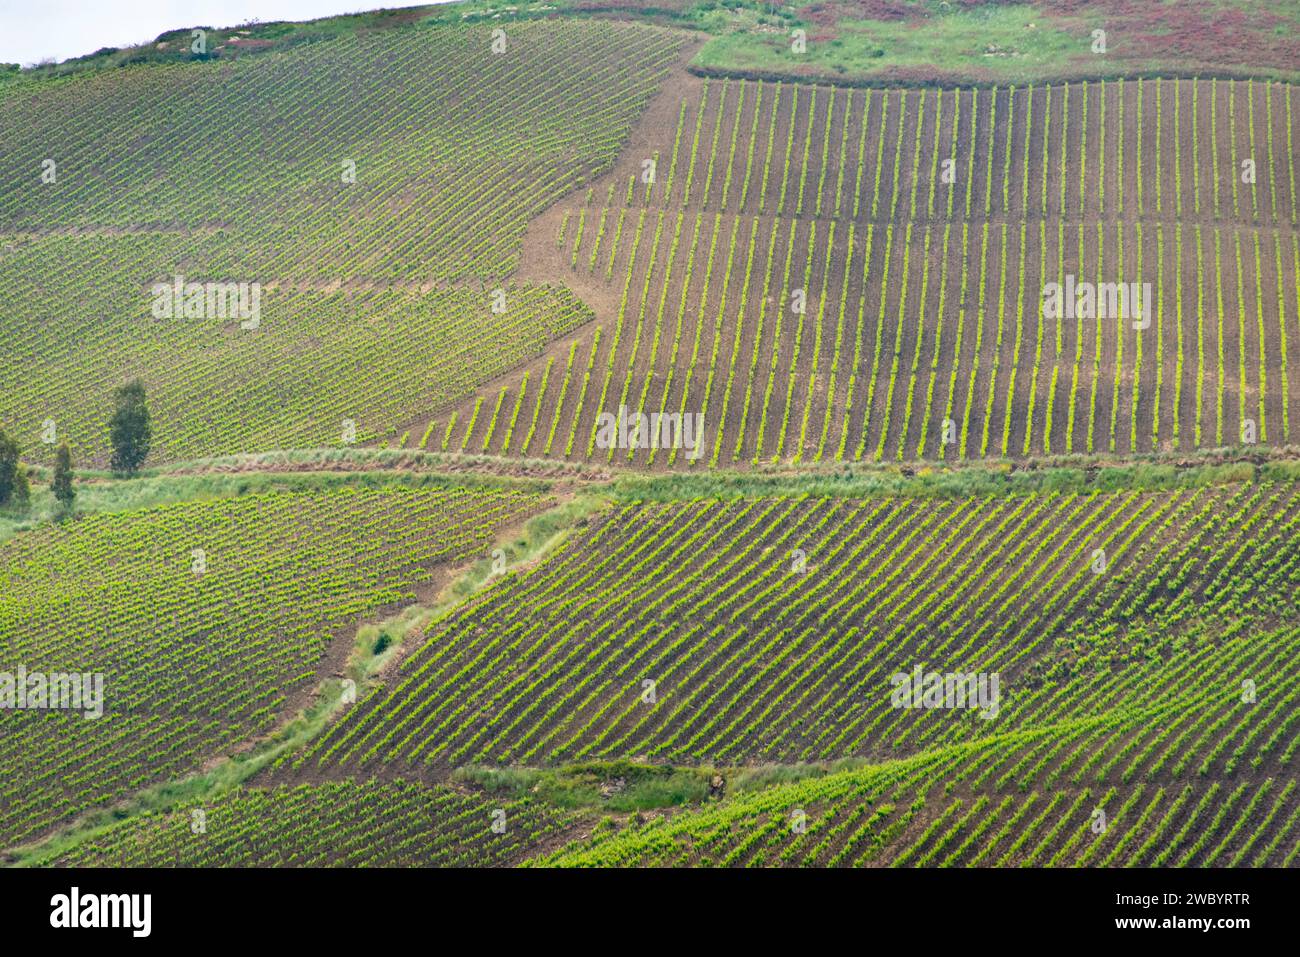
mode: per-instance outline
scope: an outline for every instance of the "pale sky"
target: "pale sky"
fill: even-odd
[[[264,22],[279,20],[303,20],[381,8],[419,5],[419,0],[0,0],[0,62],[28,65],[50,58],[59,61],[93,52],[103,47],[126,47],[150,41],[166,30],[202,25],[218,28],[232,26],[256,18]],[[446,0],[422,0],[427,3]]]

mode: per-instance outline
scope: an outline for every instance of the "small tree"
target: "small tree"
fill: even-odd
[[[20,464],[16,467],[12,501],[19,506],[25,508],[30,500],[30,486],[26,468]]]
[[[134,474],[147,458],[150,449],[151,433],[150,418],[143,383],[136,379],[114,391],[115,409],[110,422],[110,437],[112,448],[111,465],[114,471],[123,474]]]
[[[65,511],[71,509],[76,495],[73,483],[74,474],[70,449],[65,441],[59,447],[56,454],[56,460],[51,483],[51,489],[55,498]]]
[[[20,448],[16,440],[0,429],[0,506],[7,505],[14,498],[18,483],[18,476],[20,472],[19,460]]]

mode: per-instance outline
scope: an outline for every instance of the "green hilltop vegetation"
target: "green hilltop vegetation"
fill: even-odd
[[[960,0],[884,0],[875,4],[843,0],[785,4],[740,0],[662,0],[638,6],[608,0],[460,0],[454,3],[378,10],[304,22],[252,22],[237,26],[201,25],[165,32],[149,43],[122,49],[108,49],[19,73],[15,64],[0,80],[56,77],[82,71],[192,59],[192,28],[207,30],[204,58],[225,60],[358,34],[428,25],[584,17],[628,19],[700,31],[710,36],[694,63],[704,70],[788,73],[842,82],[1030,82],[1064,77],[1193,74],[1249,75],[1296,79],[1296,35],[1300,28],[1300,10],[1292,3],[1270,4],[1267,11],[1249,0],[1161,0],[1139,5],[1101,1],[1090,8],[1057,0],[1013,3]],[[793,29],[804,29],[813,42],[807,63],[794,68],[784,56]],[[1079,40],[1104,27],[1108,32],[1108,58],[1102,59],[1081,51]]]

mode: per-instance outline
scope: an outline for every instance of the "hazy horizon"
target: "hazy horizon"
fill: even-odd
[[[81,0],[47,0],[40,4],[0,3],[0,62],[28,66],[49,60],[60,61],[86,55],[105,47],[127,47],[143,44],[170,30],[198,26],[224,28],[256,20],[263,22],[286,20],[298,21],[385,8],[399,8],[454,0],[424,0],[419,4],[402,0],[198,0],[142,0],[88,4]]]

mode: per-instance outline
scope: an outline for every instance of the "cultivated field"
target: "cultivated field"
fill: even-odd
[[[1081,865],[1286,866],[1295,859],[1300,828],[1295,782],[1300,624],[1294,596],[1300,557],[1293,543],[1300,507],[1294,483],[1208,474],[1183,487],[955,495],[921,483],[914,497],[817,495],[613,505],[579,523],[540,565],[512,572],[440,617],[371,691],[302,747],[271,754],[254,780],[235,790],[168,803],[24,859],[34,863],[217,866],[595,864],[822,866]],[[670,814],[631,815],[523,783],[500,791],[520,769],[547,765],[604,782],[614,797],[633,766],[695,775],[700,785],[657,800],[689,805]],[[993,715],[976,709],[899,709],[890,701],[892,675],[918,668],[999,673],[1002,684]],[[454,501],[487,506],[493,492],[455,491]],[[371,495],[433,495],[397,486]]]
[[[515,863],[530,847],[564,836],[571,816],[527,800],[502,803],[467,797],[449,789],[404,782],[363,781],[232,792],[216,803],[201,802],[156,815],[148,815],[113,828],[67,852],[42,861],[44,865],[70,867],[105,865],[140,867],[489,867]],[[492,831],[493,812],[503,824],[501,831]]]
[[[856,757],[884,759],[992,734],[1193,701],[1180,712],[1192,739],[1217,756],[1237,742],[1268,743],[1261,760],[1296,741],[1295,679],[1288,669],[1300,556],[1293,540],[1300,504],[1292,485],[1244,485],[1159,492],[1041,494],[1000,499],[788,498],[620,507],[531,572],[514,575],[432,628],[395,674],[308,748],[279,762],[287,770],[446,768],[479,763],[531,765],[636,756],[671,763],[801,762]],[[901,710],[892,703],[890,677],[920,665],[927,670],[1000,673],[1002,698],[995,721],[972,712]],[[1272,688],[1269,708],[1235,704],[1240,680],[1254,676]]]
[[[903,0],[797,7],[669,2],[645,15],[578,0],[507,8],[475,3],[214,31],[211,53],[188,58],[170,33],[152,44],[0,78],[0,491],[32,486],[0,508],[0,864],[256,867],[675,866],[1294,866],[1300,849],[1300,465],[1300,200],[1289,10],[1244,25],[1239,0],[1216,3],[1220,32],[1194,38],[1209,6],[1154,4],[1147,19],[1128,1],[940,6]],[[113,390],[138,377],[148,402],[153,446],[140,471],[110,461]],[[78,711],[16,700],[17,674],[99,675],[103,697]],[[656,449],[605,428],[622,413],[702,423]],[[188,282],[256,286],[256,315],[215,314]],[[1089,30],[1113,16],[1114,61],[1087,59]],[[793,24],[807,25],[813,56],[784,63]],[[72,475],[50,468],[65,438]]]
[[[647,467],[1005,457],[1068,453],[1132,454],[1242,445],[1290,445],[1300,399],[1290,387],[1289,357],[1300,349],[1296,177],[1290,84],[1156,79],[981,90],[888,91],[720,80],[693,83],[674,117],[660,108],[655,135],[611,175],[540,219],[522,274],[561,276],[596,308],[597,324],[526,368],[528,383],[508,378],[435,422],[428,446],[609,461]],[[703,413],[706,445],[699,457],[597,448],[598,416],[625,406],[634,412]],[[1043,286],[1077,282],[1150,284],[1147,300],[1124,316],[1051,315],[1044,310]],[[497,424],[530,412],[541,419],[546,442],[507,445]],[[1255,160],[1254,183],[1242,184],[1242,157]]]
[[[440,566],[484,558],[495,527],[512,524],[544,504],[542,496],[520,492],[390,486],[375,488],[294,488],[85,517],[71,526],[41,528],[0,545],[0,658],[39,673],[100,673],[103,677],[103,716],[88,720],[80,711],[6,710],[6,733],[0,739],[0,845],[9,846],[150,785],[199,771],[205,761],[272,730],[289,707],[302,707],[320,680],[317,670],[341,668],[356,620],[427,596]]]
[[[0,294],[5,302],[6,361],[0,365],[0,421],[25,437],[34,459],[49,454],[34,439],[52,418],[82,460],[107,462],[103,411],[114,383],[139,374],[156,400],[158,460],[343,443],[342,420],[355,422],[356,441],[400,440],[395,424],[461,397],[476,385],[542,352],[548,342],[587,321],[590,312],[565,289],[510,281],[529,219],[612,163],[633,122],[684,45],[679,35],[614,24],[572,22],[513,26],[506,55],[492,53],[490,30],[446,27],[369,33],[238,61],[141,67],[0,89],[0,181],[13,185],[0,193]],[[187,282],[247,282],[263,288],[257,328],[215,318],[154,318],[152,287],[180,275]],[[54,160],[52,183],[41,179],[45,160]],[[581,70],[568,58],[571,48],[584,51]],[[258,149],[234,148],[255,138]]]

